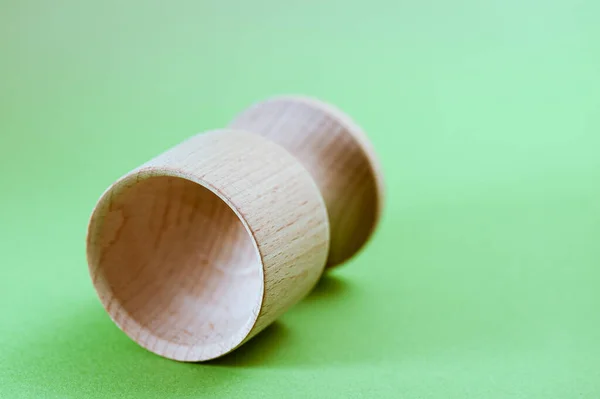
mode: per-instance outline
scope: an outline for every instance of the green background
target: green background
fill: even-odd
[[[421,1],[152,1],[0,0],[0,398],[190,397],[435,398],[596,398],[600,397],[600,5],[595,0]],[[254,101],[279,93],[305,93],[339,105],[366,129],[381,158],[387,185],[387,205],[380,228],[366,250],[322,280],[315,292],[246,346],[224,359],[206,364],[185,364],[163,359],[135,346],[105,315],[88,278],[84,249],[86,222],[98,196],[118,176],[198,131],[224,126],[234,115]]]

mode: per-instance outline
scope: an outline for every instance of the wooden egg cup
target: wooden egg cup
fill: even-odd
[[[87,253],[90,275],[101,302],[112,319],[127,335],[144,348],[167,358],[183,361],[206,361],[229,353],[266,327],[313,288],[326,266],[334,266],[349,258],[363,246],[376,226],[382,207],[383,191],[380,171],[374,153],[364,135],[344,114],[317,100],[295,97],[279,97],[254,105],[237,117],[228,128],[194,136],[120,178],[101,197],[92,214],[88,230]]]

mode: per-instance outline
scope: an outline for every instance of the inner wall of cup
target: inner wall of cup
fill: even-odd
[[[88,238],[88,259],[93,280],[104,306],[121,328],[138,343],[140,328],[150,334],[150,339],[182,346],[222,345],[227,347],[236,345],[240,342],[228,342],[252,324],[262,297],[262,277],[261,260],[252,237],[234,211],[220,198],[210,190],[194,182],[175,176],[153,176],[114,187],[102,198],[93,215]]]

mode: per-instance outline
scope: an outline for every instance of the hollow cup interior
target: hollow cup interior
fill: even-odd
[[[125,333],[142,346],[165,357],[186,361],[208,360],[226,353],[238,346],[248,334],[256,320],[263,294],[263,276],[261,259],[254,239],[243,219],[229,204],[207,185],[174,175],[137,175],[120,180],[103,195],[93,213],[88,232],[88,261],[94,285],[105,308],[115,322]]]

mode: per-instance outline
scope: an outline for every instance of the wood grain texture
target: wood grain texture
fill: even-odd
[[[101,301],[115,323],[138,344],[160,356],[183,361],[201,361],[215,358],[231,351],[260,331],[310,291],[322,273],[329,249],[329,227],[326,207],[318,188],[305,168],[283,148],[257,135],[233,130],[221,130],[195,136],[122,177],[103,194],[92,214],[88,230],[87,253],[90,274]]]
[[[377,225],[383,207],[384,191],[382,174],[377,157],[368,139],[359,126],[341,111],[330,105],[312,98],[288,96],[273,98],[256,104],[244,111],[231,122],[229,127],[259,134],[281,145],[297,158],[314,178],[325,200],[331,227],[331,242],[327,265],[332,266],[338,265],[353,256],[368,240]]]

